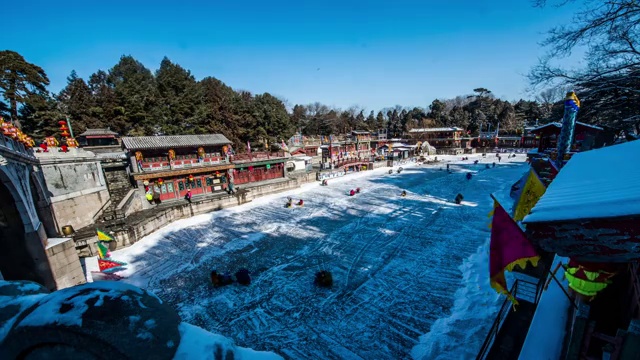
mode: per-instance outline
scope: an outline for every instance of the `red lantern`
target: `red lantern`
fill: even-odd
[[[68,123],[64,120],[61,120],[57,123],[62,126],[66,126],[67,124]]]
[[[194,182],[194,178],[193,175],[189,175],[188,179],[190,183],[191,182]]]
[[[164,183],[162,178],[158,178],[158,179],[157,181],[158,185],[162,186],[163,184]]]

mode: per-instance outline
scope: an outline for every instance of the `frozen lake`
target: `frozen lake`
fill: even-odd
[[[388,175],[384,169],[360,173],[329,182],[328,188],[315,183],[294,191],[265,197],[246,205],[179,221],[154,233],[129,248],[113,252],[112,258],[129,262],[125,281],[151,290],[178,310],[183,320],[235,340],[236,344],[258,350],[269,350],[291,359],[385,359],[418,358],[467,359],[475,356],[495,316],[499,296],[489,287],[488,264],[489,214],[492,204],[490,192],[504,199],[512,185],[527,169],[515,163],[505,164],[485,170],[485,164],[473,165],[467,160],[465,167],[478,172],[469,182],[462,172],[447,173],[435,167],[409,166],[400,174]],[[254,282],[248,287],[237,285],[214,289],[209,280],[210,270],[234,273],[241,267],[249,268]],[[321,269],[333,272],[333,289],[318,289],[313,284],[314,273]],[[305,207],[283,208],[287,196],[305,201]],[[465,201],[460,205],[451,202],[457,193],[463,193]],[[363,192],[353,197],[347,196],[349,189],[360,187]],[[409,193],[405,198],[399,196],[403,189]]]

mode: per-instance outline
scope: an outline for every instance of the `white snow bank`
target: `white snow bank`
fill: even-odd
[[[640,140],[625,143],[582,153],[575,154],[559,173],[542,197],[523,222],[528,223],[595,218],[601,218],[634,215],[640,214],[640,167],[635,162],[634,157],[640,154]]]
[[[488,243],[478,248],[477,252],[469,257],[459,268],[463,275],[462,286],[454,295],[455,300],[450,316],[439,319],[432,325],[429,332],[419,338],[419,343],[411,350],[411,356],[416,360],[439,359],[461,359],[474,358],[478,351],[491,324],[487,319],[494,319],[502,300],[499,295],[490,287],[488,267]],[[455,333],[461,328],[465,328],[467,333],[480,335],[467,339],[465,346],[460,346],[459,335]],[[468,301],[475,298],[480,301]]]
[[[275,360],[283,358],[271,352],[262,352],[235,346],[231,340],[223,336],[214,334],[196,326],[182,322],[179,327],[181,338],[180,344],[173,359],[175,360],[190,359],[209,360],[217,359],[216,352],[222,352],[222,357],[228,358],[226,355],[227,351],[232,351],[236,360]]]
[[[551,282],[547,290],[542,295],[521,351],[519,360],[551,360],[560,359],[565,335],[565,331],[571,304],[566,296],[555,280],[551,279]],[[565,270],[561,267],[556,274],[556,278],[561,281],[562,285],[566,289],[568,285],[567,280],[563,279]],[[566,262],[568,258],[563,258],[556,256],[552,268],[553,270],[560,262]]]

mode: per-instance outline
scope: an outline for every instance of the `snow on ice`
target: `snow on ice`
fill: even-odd
[[[444,358],[467,358],[477,352],[493,320],[500,299],[488,285],[488,213],[492,207],[491,192],[507,199],[511,185],[527,170],[522,165],[525,156],[503,160],[496,168],[485,169],[496,159],[470,155],[471,160],[451,162],[453,174],[448,174],[443,164],[432,166],[403,164],[402,174],[387,174],[388,168],[362,172],[329,181],[327,188],[313,182],[293,191],[263,197],[245,205],[178,221],[157,231],[128,248],[112,252],[112,258],[128,263],[127,269],[117,274],[127,277],[123,281],[148,289],[177,309],[184,321],[234,340],[237,345],[278,353],[290,358],[363,358],[392,359],[412,357],[419,359]],[[214,289],[209,280],[210,270],[233,273],[243,267],[250,270],[253,281],[249,287],[234,285]],[[330,290],[313,287],[313,276],[319,269],[333,272],[334,286]],[[287,197],[305,199],[304,207],[284,208]],[[459,193],[464,194],[464,202],[457,206],[452,199]],[[362,192],[353,197],[348,196],[349,190],[360,186]],[[465,177],[466,171],[475,174],[469,182]],[[403,189],[409,195],[400,197]]]

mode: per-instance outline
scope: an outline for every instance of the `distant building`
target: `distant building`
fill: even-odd
[[[103,146],[108,146],[119,145],[118,140],[118,133],[114,132],[107,128],[108,129],[88,129],[77,137],[79,145],[84,147]]]
[[[456,127],[440,127],[438,128],[423,128],[411,129],[408,134],[411,140],[425,142],[423,141],[428,141],[430,145],[437,149],[446,148],[460,148],[462,145],[462,140],[464,132],[464,129]]]
[[[597,137],[603,132],[603,128],[598,126],[586,124],[580,122],[576,122],[574,134],[574,141],[572,145],[572,150],[588,150],[594,147]],[[557,146],[557,139],[561,132],[562,124],[558,122],[554,122],[531,129],[530,133],[534,135],[540,153],[546,149],[555,149]]]
[[[218,134],[203,135],[148,136],[140,137],[122,137],[122,145],[128,154],[134,179],[141,188],[146,180],[146,186],[160,193],[159,200],[166,200],[184,197],[189,189],[195,195],[205,193],[220,192],[226,190],[226,171],[234,168],[227,155],[230,150],[231,142],[225,136]]]

